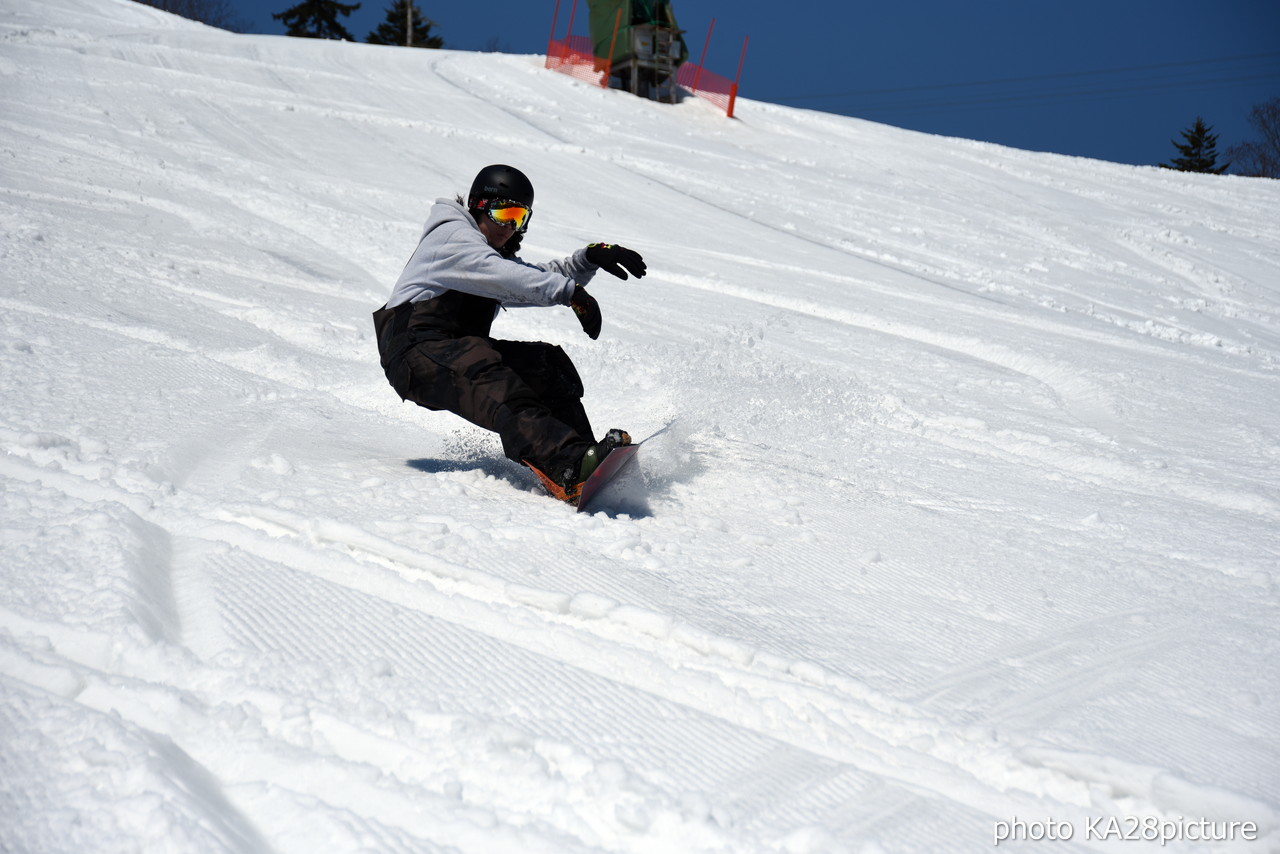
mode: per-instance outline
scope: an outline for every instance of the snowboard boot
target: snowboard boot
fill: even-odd
[[[576,492],[580,491],[581,485],[596,469],[606,456],[616,448],[631,444],[631,437],[625,431],[616,428],[608,430],[603,439],[587,450],[581,460],[576,473],[571,469],[566,474],[566,488],[572,482]]]
[[[605,457],[617,447],[630,445],[632,440],[627,432],[616,428],[608,431],[603,439],[589,447],[577,464],[566,467],[557,478],[551,478],[535,467],[526,462],[552,496],[573,506],[577,506],[583,484],[598,467]]]

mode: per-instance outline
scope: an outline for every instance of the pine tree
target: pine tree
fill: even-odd
[[[377,30],[368,34],[365,40],[369,44],[398,45],[425,48],[440,48],[444,46],[443,38],[429,34],[435,22],[425,18],[412,0],[396,0],[387,10],[386,21],[378,26]],[[411,39],[408,23],[412,21]]]
[[[1249,141],[1231,147],[1225,152],[1235,166],[1236,174],[1248,177],[1262,177],[1280,179],[1280,96],[1253,107],[1248,120],[1260,135],[1258,139]]]
[[[1210,132],[1212,128],[1206,125],[1201,117],[1197,117],[1192,128],[1182,132],[1185,143],[1181,144],[1174,140],[1170,141],[1180,153],[1180,157],[1172,159],[1171,163],[1158,164],[1164,168],[1175,169],[1179,171],[1220,174],[1228,168],[1229,163],[1220,167],[1216,166],[1217,153],[1216,151],[1217,135]]]
[[[281,13],[272,15],[273,19],[283,21],[286,27],[286,36],[338,40],[355,41],[354,37],[337,21],[337,15],[348,16],[360,8],[361,3],[346,4],[332,0],[302,0],[298,4]]]

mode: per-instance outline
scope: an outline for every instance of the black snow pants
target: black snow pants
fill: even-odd
[[[396,347],[393,319],[386,308],[375,314],[384,369],[393,387],[402,398],[427,408],[452,412],[483,428],[500,434],[505,456],[517,462],[531,464],[553,478],[578,462],[595,439],[581,399],[585,390],[575,367],[561,347],[545,343],[497,340],[483,335],[440,336],[438,332],[410,335],[407,347]]]

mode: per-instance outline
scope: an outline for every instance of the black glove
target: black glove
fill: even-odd
[[[586,248],[586,260],[619,278],[626,280],[628,271],[638,279],[646,275],[646,265],[641,255],[634,251],[615,244],[593,243]],[[626,272],[622,271],[625,266]]]
[[[581,285],[575,285],[570,305],[586,333],[593,341],[599,337],[602,326],[602,316],[597,302]]]

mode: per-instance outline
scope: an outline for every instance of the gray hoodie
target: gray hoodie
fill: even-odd
[[[491,298],[508,307],[569,305],[575,284],[588,284],[598,268],[586,260],[585,248],[562,260],[533,265],[517,259],[509,260],[489,245],[470,213],[458,201],[441,198],[431,208],[419,243],[395,285],[387,304],[389,309],[405,303],[432,299],[450,290]]]

